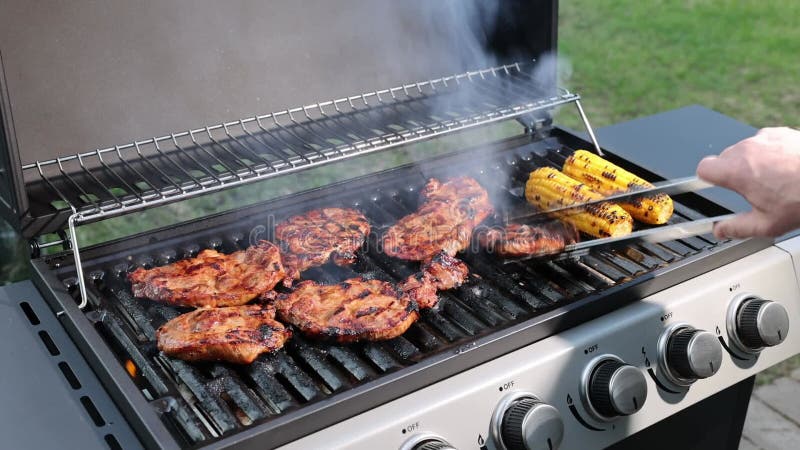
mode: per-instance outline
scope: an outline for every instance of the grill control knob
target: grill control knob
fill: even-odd
[[[506,449],[511,450],[546,449],[556,449],[560,446],[564,432],[564,423],[558,410],[554,407],[540,401],[534,397],[522,397],[510,404],[503,414],[501,428],[502,441]]]
[[[687,326],[682,326],[668,333],[664,358],[665,368],[669,379],[679,385],[687,386],[697,380],[707,378],[713,375],[718,371],[723,359],[723,350],[721,344],[715,335],[711,332],[700,330]]]
[[[753,353],[757,352],[764,348],[777,345],[784,341],[789,331],[789,317],[787,311],[781,304],[771,301],[753,297],[749,297],[740,302],[735,312],[734,341],[745,351]]]
[[[615,359],[605,359],[598,363],[592,371],[588,381],[588,403],[600,417],[607,420],[615,417],[631,415],[640,410],[647,398],[647,384],[644,374],[637,368]]]
[[[420,435],[413,437],[402,446],[401,445],[401,450],[456,450],[454,447],[443,439],[433,435],[426,434],[424,435]]]

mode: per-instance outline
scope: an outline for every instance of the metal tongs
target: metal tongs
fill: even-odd
[[[633,232],[624,236],[593,239],[566,245],[562,251],[556,254],[542,256],[560,259],[578,257],[588,253],[590,249],[598,247],[611,247],[639,242],[650,243],[658,243],[711,233],[715,223],[732,218],[736,214],[728,214],[706,218],[669,225],[657,226]],[[545,217],[557,213],[562,216],[583,211],[586,207],[606,202],[622,201],[626,202],[633,201],[637,198],[659,193],[674,195],[702,190],[714,186],[696,177],[688,177],[656,183],[651,187],[612,195],[600,199],[578,204],[567,205],[544,211],[537,211],[533,213],[505,219],[509,221],[514,220],[540,220]],[[505,262],[516,262],[540,257],[543,255],[532,255],[519,258],[507,258]]]

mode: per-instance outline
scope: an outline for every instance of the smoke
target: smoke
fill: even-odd
[[[521,78],[509,76],[501,71],[476,74],[471,77],[448,82],[449,86],[458,89],[442,89],[442,83],[436,84],[441,95],[435,96],[428,116],[447,122],[468,115],[473,115],[522,103],[524,98],[552,96],[555,86],[565,86],[571,75],[571,64],[555,54],[539,55],[535,62],[528,46],[515,42],[509,37],[546,36],[546,30],[520,30],[520,27],[544,26],[550,20],[520,20],[519,2],[505,2],[498,0],[471,1],[461,0],[443,0],[418,2],[394,2],[388,17],[395,18],[385,23],[387,40],[374,45],[392,47],[395,39],[402,39],[405,45],[415,45],[413,65],[427,69],[427,76],[438,75],[446,76],[469,71],[473,72],[510,63],[520,62],[525,77],[530,77],[528,82],[520,83]],[[443,145],[455,150],[497,140],[499,135],[522,132],[522,125],[513,124],[502,127],[477,127],[468,132],[449,136]],[[429,156],[430,150],[441,146],[427,145],[420,151],[410,151],[412,160],[420,160]],[[390,69],[402,74],[408,74],[408,61],[398,61]],[[537,14],[537,9],[525,6],[523,12]],[[450,176],[460,175],[451,171]]]
[[[424,7],[420,16],[426,28],[432,30],[438,30],[440,35],[438,37],[446,42],[459,44],[450,47],[456,52],[451,53],[458,66],[464,69],[484,68],[495,65],[497,61],[495,56],[487,51],[490,36],[494,33],[500,8],[499,0],[475,1],[446,0],[423,3]]]

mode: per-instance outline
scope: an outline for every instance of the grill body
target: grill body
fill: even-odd
[[[560,104],[575,103],[593,137],[575,93],[557,89],[553,55],[556,51],[558,6],[556,1],[503,1],[492,14],[481,14],[484,2],[372,1],[271,3],[245,0],[196,6],[174,1],[132,6],[122,2],[37,8],[12,0],[0,4],[0,42],[8,43],[0,57],[0,212],[32,245],[32,282],[53,313],[46,324],[63,332],[45,333],[45,321],[35,323],[25,303],[38,315],[49,314],[29,284],[2,290],[16,320],[27,320],[69,389],[64,405],[72,398],[87,415],[63,415],[80,430],[91,422],[99,444],[112,448],[254,448],[394,445],[434,424],[405,413],[453,405],[452,397],[463,397],[469,411],[469,395],[489,381],[514,392],[514,380],[495,380],[496,373],[527,369],[547,373],[538,387],[516,380],[517,388],[538,389],[566,415],[580,403],[564,383],[579,374],[579,363],[561,371],[537,364],[559,351],[589,352],[590,344],[577,348],[553,346],[562,336],[614,335],[631,329],[625,311],[643,315],[655,313],[643,300],[677,288],[704,274],[718,272],[746,257],[765,263],[764,252],[780,260],[783,276],[791,262],[767,241],[717,242],[712,236],[594,251],[575,260],[504,264],[480,251],[463,254],[473,276],[462,288],[441,293],[441,307],[428,312],[404,335],[391,341],[340,346],[295,337],[285,348],[246,367],[217,364],[191,364],[159,354],[153,338],[157,327],[183,311],[131,297],[125,275],[135,268],[165,264],[209,248],[234,252],[258,237],[270,238],[275,221],[317,206],[350,206],[363,210],[376,231],[352,268],[327,266],[310,271],[305,277],[328,283],[357,275],[396,282],[418,266],[388,258],[375,248],[381,230],[417,207],[419,189],[429,177],[473,176],[490,191],[493,203],[503,210],[522,206],[519,190],[532,167],[560,164],[571,150],[593,146],[575,133],[552,127],[551,111]],[[86,248],[66,235],[74,220],[84,223],[390,148],[512,118],[525,123],[525,135],[473,148],[455,147],[455,153]],[[653,181],[689,174],[698,158],[687,149],[714,149],[700,137],[711,131],[718,151],[744,135],[704,116],[679,125],[667,122],[632,125],[626,135],[634,144],[607,154],[614,162]],[[673,406],[598,439],[584,428],[567,444],[582,449],[614,442],[689,405],[675,398]],[[481,395],[485,407],[463,421],[470,429],[451,432],[463,447],[492,446],[485,419],[497,399]],[[726,202],[689,193],[676,199],[676,222],[735,210]],[[721,382],[694,391],[693,403],[797,350],[796,342]],[[86,275],[86,309],[78,307],[77,272]],[[534,59],[548,63],[523,70],[514,62]],[[60,364],[70,360],[80,388]],[[42,257],[45,244],[65,251]],[[36,239],[49,232],[59,239],[47,244]],[[703,316],[698,306],[687,319]],[[7,431],[23,434],[23,424]],[[385,441],[377,431],[390,430]]]
[[[589,143],[558,129],[548,138],[525,136],[392,170],[155,232],[151,232],[85,250],[86,272],[93,280],[91,310],[85,313],[74,308],[75,274],[64,256],[47,257],[33,262],[55,308],[65,311],[74,332],[110,389],[132,414],[150,422],[137,428],[160,446],[191,445],[225,446],[244,438],[267,447],[284,444],[519,348],[598,317],[645,296],[654,293],[765,247],[767,242],[719,243],[709,236],[667,243],[598,251],[576,260],[505,264],[490,255],[468,252],[464,257],[475,277],[457,290],[442,293],[440,309],[423,313],[422,320],[401,337],[388,342],[337,346],[294,337],[285,349],[243,368],[223,364],[195,365],[161,356],[154,347],[154,330],[180,311],[131,297],[124,276],[135,267],[158,265],[195,254],[204,247],[232,251],[247,245],[251,236],[271,237],[270,225],[284,217],[323,205],[353,206],[363,210],[378,232],[416,207],[418,191],[427,178],[471,174],[486,187],[496,205],[509,208],[523,201],[516,192],[533,166],[558,165],[570,150]],[[306,274],[309,278],[328,283],[358,275],[394,281],[414,272],[416,265],[394,260],[376,251],[375,234],[352,268],[326,266]],[[717,213],[719,207],[699,196],[689,195],[677,202],[675,220],[679,221]],[[133,379],[122,367],[130,360],[138,369]]]

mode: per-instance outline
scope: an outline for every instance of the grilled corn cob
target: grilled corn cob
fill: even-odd
[[[547,210],[601,198],[603,196],[585,185],[550,167],[542,167],[530,173],[525,189],[526,200],[541,210]],[[574,225],[582,232],[597,237],[621,236],[631,233],[633,221],[630,215],[618,205],[609,202],[605,202],[587,207],[583,210],[568,210],[554,215],[559,218]]]
[[[577,150],[564,162],[563,172],[572,178],[584,183],[594,190],[604,195],[609,195],[639,188],[652,187],[652,184],[586,150]],[[671,216],[674,208],[672,199],[668,195],[660,193],[626,202],[619,202],[620,206],[632,215],[636,219],[647,224],[665,224]]]

